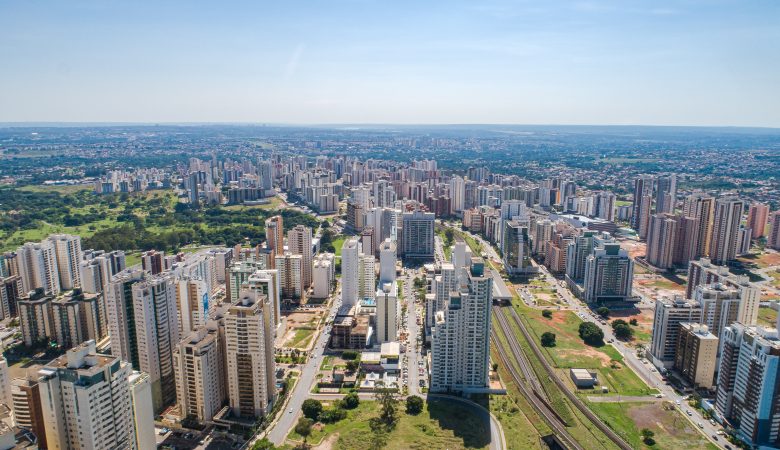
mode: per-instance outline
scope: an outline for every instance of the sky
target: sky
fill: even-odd
[[[30,0],[0,0],[0,122],[229,122],[289,124],[473,124],[477,123],[749,126],[780,127],[780,4],[777,0],[703,1],[446,1],[356,0],[251,2]]]

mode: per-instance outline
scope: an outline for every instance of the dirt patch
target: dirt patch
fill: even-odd
[[[329,450],[334,449],[339,437],[339,433],[334,433],[325,439],[318,445],[312,448],[316,450]]]
[[[695,432],[686,419],[665,408],[674,408],[667,402],[661,403],[649,403],[645,405],[633,407],[626,411],[628,415],[636,425],[637,429],[658,427],[666,433],[673,435],[679,434],[682,427],[685,432]]]
[[[600,361],[602,367],[610,367],[611,359],[609,356],[604,353],[586,346],[582,348],[576,349],[554,349],[563,360],[570,356],[578,358],[587,357]]]

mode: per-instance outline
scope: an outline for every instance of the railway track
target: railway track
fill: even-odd
[[[514,309],[510,307],[510,314],[527,341],[535,355],[541,362],[550,379],[555,383],[560,390],[577,408],[586,417],[616,445],[623,450],[632,450],[632,447],[621,438],[615,431],[610,428],[577,397],[563,382],[557,375],[542,353],[533,337],[527,329],[517,313]]]
[[[501,345],[495,330],[490,331],[500,359],[509,372],[521,393],[546,421],[560,441],[570,449],[579,450],[585,450],[566,430],[567,425],[546,400],[546,396],[538,380],[519,346],[515,340],[508,338],[512,335],[512,331],[503,312],[500,307],[493,306],[497,321],[505,336],[513,358],[521,369],[519,372]],[[528,386],[526,382],[532,386]]]

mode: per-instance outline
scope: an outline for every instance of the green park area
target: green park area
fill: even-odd
[[[609,403],[590,403],[590,407],[602,420],[619,434],[633,449],[690,449],[713,450],[717,449],[692,423],[677,410],[671,402],[611,402]],[[654,445],[649,446],[644,443],[641,434],[643,429],[650,430],[653,434]]]
[[[559,369],[561,378],[567,380],[569,377],[568,370],[572,368],[583,368],[598,372],[599,384],[609,388],[609,395],[639,396],[655,394],[657,391],[648,387],[633,371],[625,365],[622,355],[612,346],[604,344],[597,346],[586,345],[579,335],[579,326],[582,321],[576,314],[570,311],[554,311],[550,318],[545,318],[539,310],[516,305],[515,307],[531,331],[540,339],[542,334],[546,332],[553,332],[556,337],[556,343],[554,347],[541,347],[551,365]],[[593,391],[588,391],[588,395],[593,395]]]
[[[490,442],[490,433],[489,424],[474,413],[472,408],[453,401],[433,400],[427,403],[419,414],[409,414],[404,411],[404,402],[398,402],[397,421],[391,430],[378,433],[372,430],[370,421],[380,415],[380,402],[363,400],[356,409],[348,410],[345,418],[334,423],[315,423],[306,441],[309,446],[321,445],[325,448],[335,448],[347,450],[362,450],[370,448],[381,442],[381,448],[393,450],[410,449],[426,450],[431,449],[487,449]],[[303,442],[303,437],[293,430],[288,436],[288,445],[282,448],[291,448]]]
[[[257,207],[206,205],[195,208],[181,202],[171,190],[158,190],[139,193],[124,193],[97,195],[85,186],[37,186],[17,189],[0,188],[0,197],[4,198],[0,206],[0,251],[12,250],[25,243],[38,241],[53,233],[75,234],[82,237],[82,247],[106,250],[125,250],[131,258],[138,252],[150,249],[174,251],[201,246],[222,245],[231,246],[249,241],[253,246],[265,240],[264,221],[272,215],[282,214],[286,231],[299,224],[315,227],[319,224],[313,216],[296,211],[271,209],[280,202],[272,199],[269,204]],[[129,265],[138,260],[131,259]]]

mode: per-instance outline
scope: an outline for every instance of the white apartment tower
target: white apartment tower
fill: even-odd
[[[489,339],[491,326],[492,278],[484,274],[484,262],[479,258],[473,259],[470,269],[461,269],[464,273],[458,291],[451,293],[443,310],[436,312],[435,324],[432,330],[431,363],[431,375],[430,388],[432,392],[454,392],[461,393],[478,392],[489,387]]]
[[[147,450],[137,442],[135,416],[153,418],[150,399],[142,403],[140,396],[134,404],[129,379],[132,370],[130,364],[117,357],[97,354],[94,341],[88,341],[49,363],[39,371],[39,383],[42,412],[46,426],[47,445],[50,450],[80,449],[87,450],[120,449]],[[147,410],[134,412],[134,406],[146,406]],[[153,433],[153,429],[145,431]]]

